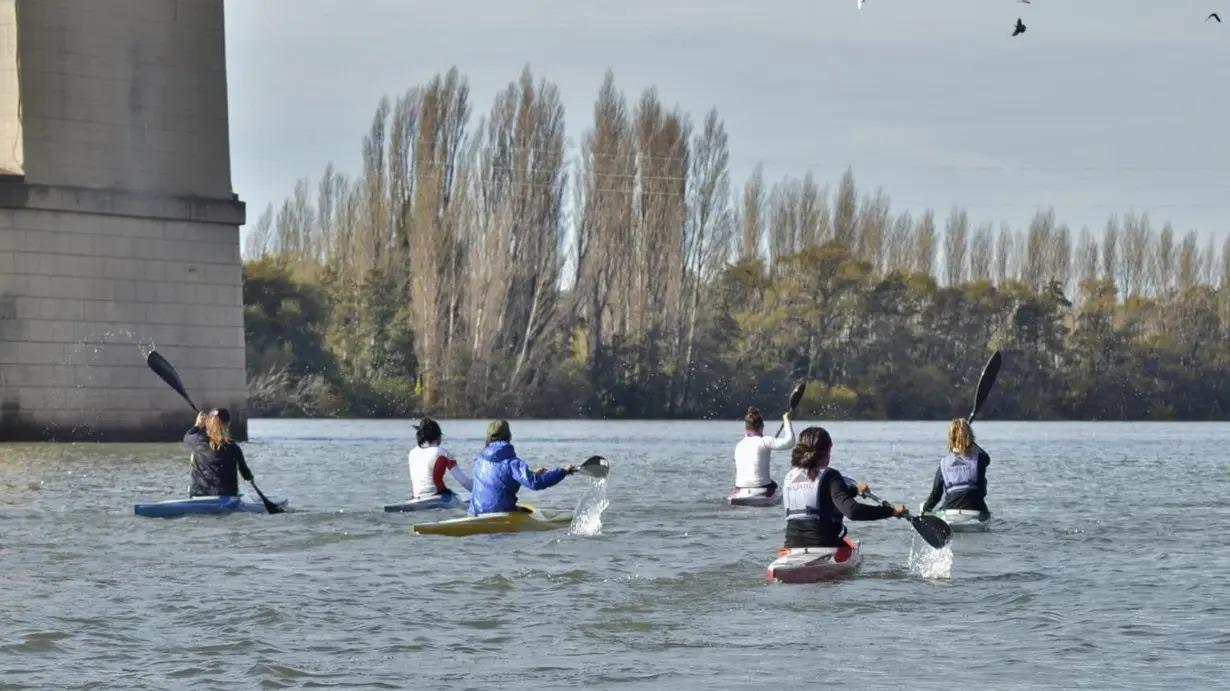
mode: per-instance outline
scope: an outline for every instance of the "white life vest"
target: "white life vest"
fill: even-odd
[[[785,437],[766,437],[759,435],[747,435],[735,446],[734,457],[736,468],[735,486],[741,488],[766,487],[773,482],[770,470],[770,453],[774,450],[783,450],[793,448],[795,440],[792,425],[787,421],[784,427]]]
[[[962,455],[954,452],[943,458],[940,463],[940,469],[943,479],[945,493],[965,491],[978,488],[978,452],[976,448],[971,449],[970,453]]]
[[[819,497],[819,489],[822,481],[829,469],[824,467],[814,480],[808,477],[806,470],[799,468],[792,468],[787,474],[783,481],[783,499],[787,520],[818,520],[822,519]]]

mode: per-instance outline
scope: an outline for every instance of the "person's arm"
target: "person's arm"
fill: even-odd
[[[868,505],[856,501],[857,493],[857,487],[851,487],[839,476],[836,481],[828,480],[830,496],[836,508],[846,517],[854,521],[863,521],[878,520],[892,517],[895,511],[893,507],[885,505]]]
[[[521,485],[535,491],[551,487],[563,480],[569,473],[563,467],[536,473],[522,459],[514,458],[510,463],[512,475]]]
[[[923,504],[922,511],[924,513],[931,511],[940,500],[942,498],[944,489],[943,478],[941,470],[937,468],[933,481],[933,486],[929,495]]]
[[[467,473],[463,470],[455,459],[445,454],[444,456],[447,468],[449,472],[454,478],[460,484],[468,491],[472,491],[472,480]]]
[[[253,481],[253,475],[247,464],[243,453],[240,447],[236,444],[232,442],[231,447],[235,456],[236,464],[239,472],[243,479],[249,483]]]
[[[783,450],[792,448],[795,443],[794,433],[789,413],[783,415],[783,431],[785,436],[771,437],[762,437],[762,445],[772,450]]]
[[[989,455],[979,447],[978,452],[978,487],[984,497],[985,497],[987,489],[987,481],[986,476],[988,467],[990,463],[990,459]]]

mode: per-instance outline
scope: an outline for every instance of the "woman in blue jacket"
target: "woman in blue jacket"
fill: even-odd
[[[511,443],[511,432],[507,420],[498,420],[487,425],[486,448],[476,457],[472,471],[472,485],[469,509],[471,515],[487,513],[516,511],[517,491],[523,486],[536,491],[556,485],[565,477],[576,472],[576,466],[568,465],[548,471],[532,469],[527,463],[518,457]]]

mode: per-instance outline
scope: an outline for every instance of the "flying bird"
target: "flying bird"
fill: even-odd
[[[1020,3],[1027,4],[1031,4],[1031,0],[1016,0]]]
[[[857,6],[860,11],[863,7],[865,2],[865,0],[857,0]]]
[[[1019,17],[1016,23],[1015,29],[1012,35],[1014,37],[1018,35],[1026,32],[1026,27]]]
[[[1219,15],[1215,12],[1209,15],[1206,19],[1206,22],[1211,19],[1215,19],[1219,23],[1223,22],[1222,21]]]

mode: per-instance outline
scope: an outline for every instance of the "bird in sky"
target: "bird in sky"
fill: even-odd
[[[1222,21],[1219,15],[1216,12],[1212,13],[1206,18],[1206,22],[1212,19],[1216,20],[1220,24]]]
[[[1026,32],[1026,27],[1019,17],[1016,23],[1015,29],[1012,35],[1014,37],[1018,35]]]
[[[865,4],[865,0],[857,0],[857,6],[859,10],[861,10]]]
[[[1020,3],[1027,4],[1031,4],[1031,0],[1016,0]]]

